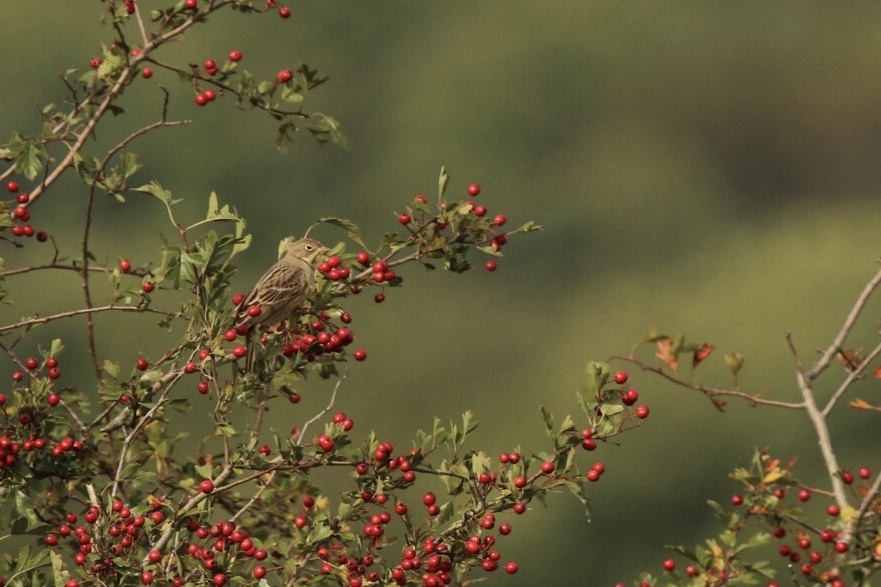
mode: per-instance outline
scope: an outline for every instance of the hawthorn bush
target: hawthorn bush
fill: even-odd
[[[645,415],[627,403],[605,365],[591,365],[582,401],[586,416],[579,427],[568,417],[558,426],[544,413],[551,443],[541,452],[512,451],[495,457],[466,445],[477,425],[467,411],[458,423],[435,422],[403,447],[367,432],[355,438],[353,421],[335,404],[346,375],[340,364],[366,360],[344,305],[346,296],[368,293],[382,303],[387,289],[401,286],[404,264],[459,273],[472,269],[474,255],[485,255],[482,270],[492,272],[510,237],[540,228],[530,221],[512,229],[504,214],[488,215],[477,184],[463,186],[455,198],[447,197],[448,175],[442,168],[436,199],[418,195],[402,205],[395,228],[370,247],[354,222],[334,216],[315,221],[346,233],[318,266],[318,283],[307,304],[281,329],[254,334],[233,325],[241,295],[229,290],[235,258],[252,240],[233,205],[211,192],[202,218],[184,218],[171,192],[158,181],[135,180],[141,167],[131,145],[148,133],[191,121],[168,119],[169,104],[184,97],[208,108],[214,100],[235,100],[240,108],[262,110],[279,123],[276,141],[281,149],[303,129],[320,142],[346,143],[334,118],[305,110],[306,95],[326,80],[306,64],[281,64],[268,80],[244,69],[245,55],[232,49],[225,60],[182,65],[166,59],[163,49],[222,9],[288,19],[291,10],[272,1],[186,0],[163,9],[144,9],[137,0],[103,0],[109,37],[86,68],[65,71],[63,106],[43,105],[38,133],[14,132],[0,150],[4,163],[0,179],[8,194],[0,215],[0,232],[4,246],[0,300],[13,304],[8,283],[39,272],[43,289],[66,292],[67,310],[3,317],[0,346],[11,366],[11,381],[0,396],[4,416],[0,430],[0,539],[19,546],[0,550],[0,585],[280,585],[461,584],[472,570],[518,572],[518,563],[504,558],[502,544],[514,518],[550,491],[564,487],[588,505],[586,486],[602,475],[602,464],[584,467],[576,455],[627,429]],[[97,198],[114,197],[121,205],[141,193],[165,208],[176,242],[157,243],[156,261],[111,260],[93,245],[96,233],[113,231],[93,213]],[[127,363],[100,345],[109,324],[95,319],[101,315],[154,315],[157,340],[172,340],[162,352]],[[158,120],[133,122],[104,149],[93,138],[108,114],[122,117],[121,95],[143,90],[159,70],[176,74],[183,84],[164,91]],[[62,251],[50,227],[39,224],[40,205],[72,194],[58,185],[64,175],[77,175],[86,207],[80,222],[66,221],[64,231],[80,230],[81,248]],[[322,411],[303,415],[291,430],[272,429],[265,423],[268,409],[296,409],[298,384],[309,375],[337,381]],[[95,377],[72,382],[66,374],[65,339],[42,335],[47,324],[73,320],[85,332],[85,356]],[[187,436],[166,424],[181,412],[190,421],[210,421],[214,433],[200,442],[197,454],[176,449]],[[348,490],[332,498],[309,481],[318,468],[349,479]],[[421,503],[405,503],[401,492],[423,479],[438,479],[445,492],[422,491]],[[34,248],[42,263],[25,263],[20,253]]]

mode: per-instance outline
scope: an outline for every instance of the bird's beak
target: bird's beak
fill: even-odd
[[[323,255],[329,252],[331,249],[327,247],[323,246],[321,246],[317,251],[319,255]]]

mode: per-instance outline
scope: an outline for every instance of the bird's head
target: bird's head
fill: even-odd
[[[330,251],[330,249],[324,246],[319,242],[310,238],[303,238],[301,239],[292,241],[288,244],[286,253],[291,256],[296,257],[305,261],[310,264],[314,263],[317,257]]]

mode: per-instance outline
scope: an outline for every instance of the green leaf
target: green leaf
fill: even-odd
[[[553,416],[549,409],[544,406],[540,407],[545,424],[547,433],[551,439],[554,439],[556,435],[555,432],[555,428],[553,420]]]
[[[41,171],[43,167],[43,160],[46,155],[46,151],[34,137],[26,137],[16,132],[14,132],[9,144],[9,148],[15,155],[16,163],[16,170],[20,172],[29,180],[34,180]]]
[[[177,227],[171,207],[182,200],[176,200],[172,199],[170,191],[166,190],[156,181],[153,181],[148,184],[133,188],[132,191],[147,193],[152,195],[159,199],[165,205],[170,219],[173,225]]]
[[[330,224],[342,228],[347,231],[348,238],[366,250],[368,249],[367,245],[363,241],[359,227],[353,222],[346,219],[335,217],[323,217],[319,219],[318,223]]]
[[[449,176],[446,170],[445,166],[442,166],[440,172],[438,182],[438,192],[439,200],[443,201],[442,200],[449,180]]]

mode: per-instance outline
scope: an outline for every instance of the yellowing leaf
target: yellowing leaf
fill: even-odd
[[[670,338],[666,337],[657,340],[656,344],[657,350],[656,355],[666,366],[675,372],[678,368],[678,355],[672,352],[672,348],[673,344]]]
[[[763,483],[767,485],[767,484],[771,484],[784,477],[786,475],[778,468],[766,474],[763,479]]]
[[[850,407],[857,409],[873,409],[873,406],[864,400],[857,398],[849,402]]]

